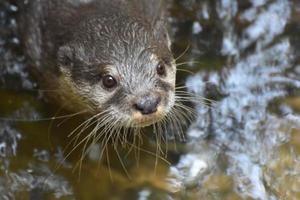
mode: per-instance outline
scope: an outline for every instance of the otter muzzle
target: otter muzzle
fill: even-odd
[[[157,110],[157,108],[161,100],[161,98],[159,97],[147,95],[148,96],[144,96],[138,99],[134,105],[134,108],[140,112],[144,115],[155,113]]]

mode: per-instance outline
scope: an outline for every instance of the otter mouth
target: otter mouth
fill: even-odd
[[[137,120],[134,120],[134,122],[132,124],[133,127],[144,127],[149,126],[161,120],[162,118],[163,117],[157,118],[159,117],[147,118],[149,117]]]
[[[150,114],[146,114],[146,115],[139,112],[134,112],[132,116],[132,126],[137,127],[144,127],[149,126],[159,121],[164,118],[166,114],[161,106],[159,106],[156,112]]]

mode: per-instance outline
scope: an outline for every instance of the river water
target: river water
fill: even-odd
[[[64,114],[58,106],[52,104],[43,98],[43,92],[37,89],[37,85],[26,71],[26,63],[21,51],[17,31],[18,24],[15,19],[19,9],[10,1],[1,0],[0,5],[0,138],[0,199],[137,199],[141,200],[174,199],[224,199],[233,200],[237,199],[286,200],[300,199],[300,25],[300,2],[296,0],[177,0],[169,1],[168,8],[171,14],[169,19],[175,57],[179,57],[178,61],[178,84],[185,85],[188,91],[194,93],[198,98],[192,103],[197,115],[185,131],[185,139],[167,137],[170,141],[164,145],[168,152],[158,157],[154,139],[148,138],[142,145],[142,151],[118,152],[110,151],[109,159],[98,160],[101,146],[97,145],[91,147],[89,154],[82,162],[78,162],[83,149],[77,148],[69,155],[66,149],[71,139],[68,135],[83,120],[78,117],[59,120],[48,120],[52,116]],[[202,97],[209,99],[204,101]]]

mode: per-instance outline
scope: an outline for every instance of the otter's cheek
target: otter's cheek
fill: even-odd
[[[167,113],[170,111],[175,104],[175,95],[174,91],[169,91],[167,96],[164,98],[166,98],[165,111]]]

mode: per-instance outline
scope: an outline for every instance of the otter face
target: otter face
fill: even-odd
[[[129,29],[122,31],[122,35],[116,34],[115,30],[108,31],[110,34],[103,33],[103,26],[100,30],[93,29],[93,40],[84,38],[83,36],[77,37],[76,42],[72,42],[59,48],[58,57],[58,64],[60,68],[62,76],[67,84],[72,88],[73,96],[91,107],[94,115],[103,115],[105,121],[112,121],[117,124],[126,127],[142,127],[150,125],[163,119],[170,111],[174,104],[175,98],[175,83],[176,67],[175,62],[169,48],[169,41],[160,39],[141,28],[137,29]]]

